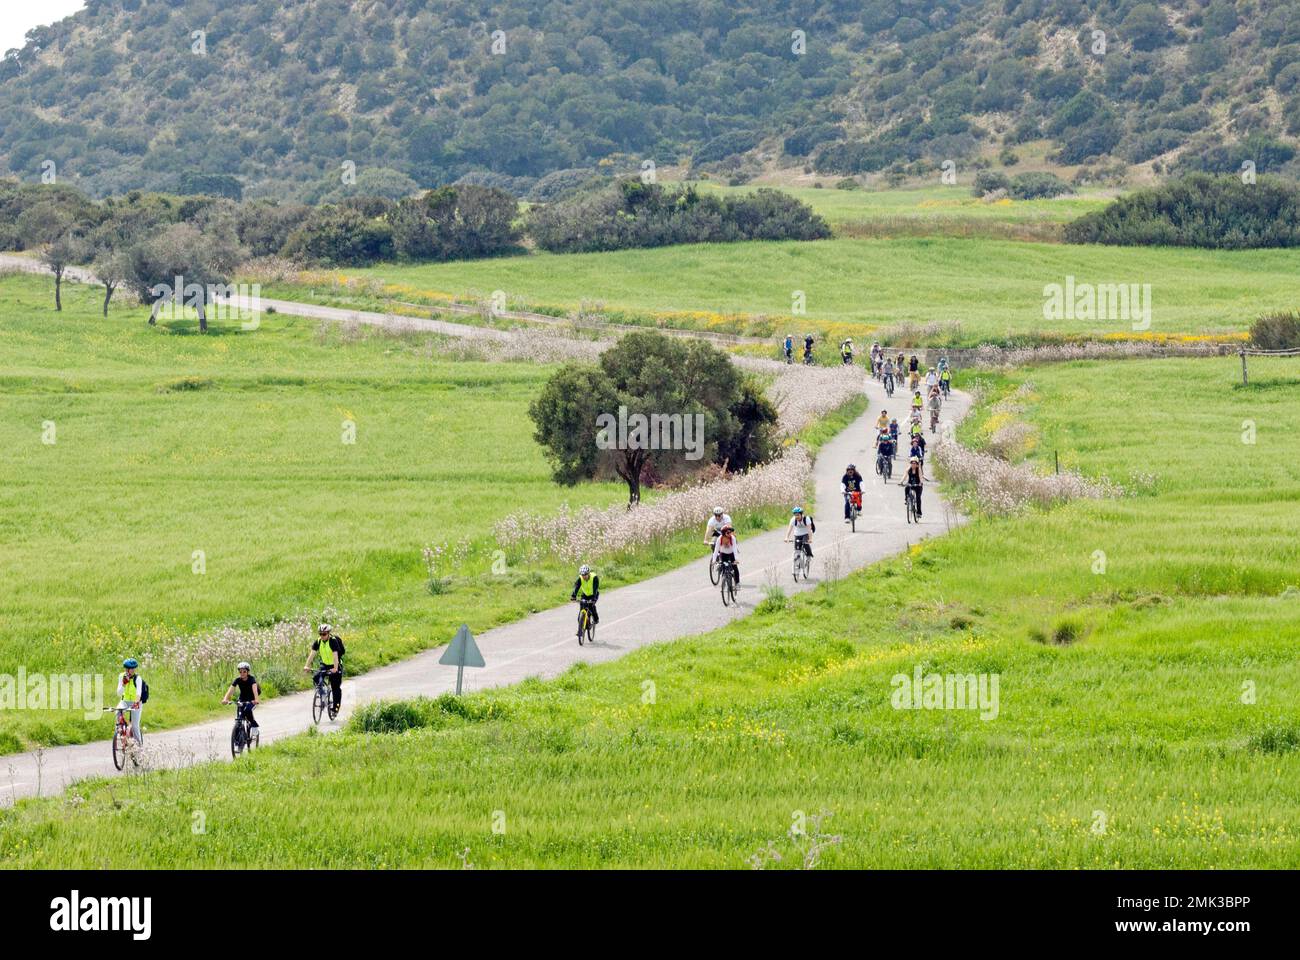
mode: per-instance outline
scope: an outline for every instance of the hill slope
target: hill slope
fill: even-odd
[[[746,177],[768,168],[808,163],[824,173],[925,172],[947,159],[970,160],[1016,142],[1046,138],[1059,165],[1118,160],[1234,170],[1248,157],[1261,169],[1282,169],[1292,158],[1291,136],[1300,132],[1300,5],[1293,0],[1214,1],[1163,7],[1131,0],[829,0],[811,7],[788,0],[678,0],[646,6],[627,0],[163,0],[89,0],[86,11],[30,34],[27,46],[0,61],[0,166],[31,180],[53,159],[62,177],[99,194],[134,188],[267,194],[315,199],[340,191],[343,165],[355,163],[358,191],[394,195],[472,174],[542,198],[558,184],[537,179],[561,171],[560,185],[602,168],[636,169],[644,159],[718,167]]]

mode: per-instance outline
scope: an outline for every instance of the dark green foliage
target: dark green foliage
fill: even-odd
[[[618,476],[628,485],[630,503],[639,501],[641,485],[651,477],[667,478],[691,473],[710,463],[724,464],[730,470],[743,470],[772,456],[776,410],[756,381],[741,374],[724,351],[701,341],[686,341],[647,331],[626,335],[602,354],[598,364],[567,364],[553,375],[530,407],[530,416],[536,426],[535,440],[546,450],[556,482],[570,484],[600,476]],[[695,459],[682,449],[654,449],[629,443],[620,445],[612,434],[601,440],[602,416],[617,417],[622,407],[628,415],[703,416],[702,442]]]
[[[1300,348],[1300,314],[1294,311],[1282,311],[1263,315],[1255,321],[1250,330],[1250,343],[1257,348],[1268,350],[1283,350]]]
[[[284,249],[285,255],[309,262],[330,265],[362,266],[392,258],[395,252],[393,228],[383,220],[371,219],[355,209],[327,206],[314,209],[303,225],[290,235]]]
[[[1300,246],[1300,187],[1267,176],[1254,183],[1245,183],[1239,178],[1196,174],[1150,189],[1138,191],[1118,199],[1103,210],[1083,216],[1065,227],[1067,241],[1128,245],[1164,245],[1230,249]]]
[[[515,248],[520,237],[515,224],[517,202],[511,195],[497,189],[466,184],[429,191],[421,197],[403,199],[387,214],[397,255],[410,259],[439,261],[497,255]]]
[[[831,236],[826,222],[803,203],[780,191],[761,189],[747,195],[719,197],[702,193],[690,186],[667,187],[627,179],[611,187],[532,210],[527,230],[541,248],[556,252],[585,252],[699,242],[724,242],[759,239],[821,239]]]

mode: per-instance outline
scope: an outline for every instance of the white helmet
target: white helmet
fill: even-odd
[[[251,670],[251,665],[245,661],[241,661],[237,666],[238,670]]]
[[[579,572],[580,576],[586,576],[591,572],[591,568],[587,565],[583,564],[580,568]]]
[[[318,629],[318,633],[322,636],[329,634],[332,630],[331,624],[325,623],[321,623]]]
[[[713,509],[713,515],[716,517],[721,517],[724,512],[723,508],[719,506],[715,506]]]

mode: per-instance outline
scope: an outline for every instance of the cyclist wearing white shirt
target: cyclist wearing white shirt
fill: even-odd
[[[731,563],[736,582],[739,583],[738,554],[738,540],[730,523],[726,523],[719,529],[719,534],[714,543],[713,556],[720,568],[723,563]]]
[[[703,542],[707,545],[712,545],[719,536],[724,528],[732,525],[732,520],[720,506],[713,509],[713,514],[708,521],[706,527],[706,538]]]
[[[143,679],[137,672],[139,664],[134,658],[129,658],[123,662],[124,673],[120,674],[117,689],[119,700],[116,710],[120,712],[129,712],[132,734],[138,744],[142,744],[141,721],[142,707],[147,695],[145,692],[147,687]]]

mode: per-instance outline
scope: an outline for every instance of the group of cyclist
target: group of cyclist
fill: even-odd
[[[311,674],[315,660],[314,680],[326,676],[331,686],[333,702],[336,709],[341,705],[344,645],[329,623],[320,623],[317,638],[310,646],[304,671]],[[141,719],[143,708],[149,697],[148,685],[139,673],[140,663],[134,658],[128,658],[122,662],[123,671],[119,676],[117,687],[118,704],[114,709],[119,716],[129,712],[131,735],[139,746],[143,744]],[[230,683],[221,703],[228,706],[235,698],[238,705],[240,719],[248,719],[255,739],[261,730],[252,710],[261,702],[262,690],[249,662],[238,662],[236,676]]]
[[[937,367],[928,368],[924,377],[926,399],[922,393],[919,357],[888,356],[877,341],[870,349],[871,376],[883,380],[889,393],[906,371],[909,387],[913,392],[908,436],[901,441],[909,447],[908,466],[900,483],[914,500],[916,517],[921,517],[921,495],[925,480],[923,472],[926,444],[920,414],[928,404],[934,426],[943,399],[949,395],[951,372],[946,356],[940,358]],[[303,669],[311,675],[315,661],[315,682],[327,677],[335,709],[341,706],[344,645],[328,623],[321,623]],[[706,524],[704,544],[711,548],[711,560],[719,565],[729,565],[735,582],[740,579],[738,538],[730,516],[720,506],[714,508]],[[117,687],[119,715],[129,711],[131,732],[137,743],[142,743],[141,713],[148,696],[148,686],[140,675],[137,659],[125,659]],[[221,702],[228,705],[233,699],[239,704],[240,717],[248,720],[255,737],[260,729],[252,710],[261,703],[262,690],[247,661],[238,663],[236,676],[231,682]],[[875,422],[877,471],[888,478],[883,462],[897,459],[900,448],[900,423],[883,409]],[[593,624],[599,623],[600,580],[588,564],[582,564],[569,598],[589,610]],[[815,520],[801,505],[793,507],[785,538],[811,560]],[[861,510],[864,478],[851,462],[841,479],[845,523],[850,521],[853,510]],[[853,340],[847,337],[840,346],[843,363],[853,363]],[[811,363],[814,338],[810,333],[804,337],[804,363]],[[783,346],[787,362],[793,362],[794,339],[787,334]]]

